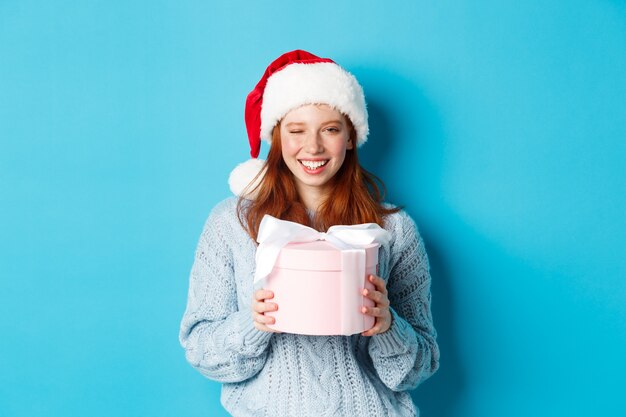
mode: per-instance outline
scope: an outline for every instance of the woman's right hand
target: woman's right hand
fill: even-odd
[[[252,317],[255,327],[259,330],[268,332],[281,333],[267,326],[275,323],[275,318],[264,314],[266,312],[276,311],[278,308],[278,304],[271,302],[267,302],[267,300],[271,299],[275,296],[271,290],[259,289],[253,294],[252,309]]]

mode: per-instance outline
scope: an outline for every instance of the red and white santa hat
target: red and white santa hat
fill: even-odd
[[[264,161],[258,159],[262,139],[271,144],[272,130],[282,118],[291,110],[306,104],[327,104],[348,117],[356,130],[357,146],[362,145],[367,139],[368,131],[368,117],[363,90],[354,76],[328,58],[321,58],[302,50],[295,50],[282,55],[269,65],[260,81],[247,97],[245,111],[245,121],[249,140],[251,159],[237,166],[230,174],[229,183],[232,192],[236,195],[241,195],[263,168]],[[253,184],[246,191],[250,191],[257,184]],[[257,183],[262,178],[258,176]]]

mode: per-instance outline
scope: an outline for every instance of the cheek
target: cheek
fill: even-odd
[[[284,158],[287,157],[291,156],[296,153],[298,149],[297,145],[294,140],[291,140],[285,137],[281,138],[281,148],[282,154]]]
[[[345,156],[347,149],[350,149],[349,145],[346,139],[346,141],[341,142],[341,141],[334,143],[332,149],[332,153],[337,157],[341,159],[343,159]]]

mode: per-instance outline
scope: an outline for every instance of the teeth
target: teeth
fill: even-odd
[[[327,162],[328,161],[311,161],[301,160],[300,162],[307,168],[313,170],[318,168],[321,166],[325,165]]]

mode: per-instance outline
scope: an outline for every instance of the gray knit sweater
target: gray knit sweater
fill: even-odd
[[[381,248],[379,258],[379,275],[387,282],[393,323],[387,332],[370,337],[353,336],[309,336],[283,333],[277,334],[260,331],[254,327],[251,316],[256,245],[239,223],[236,212],[237,198],[230,198],[215,206],[206,222],[198,243],[190,278],[187,308],[181,323],[180,341],[186,352],[187,360],[206,377],[223,383],[221,403],[233,416],[310,417],[401,416],[418,416],[419,412],[407,392],[434,373],[439,365],[439,352],[432,320],[429,265],[423,242],[412,219],[403,211],[387,216],[384,227],[393,235],[391,242]]]

